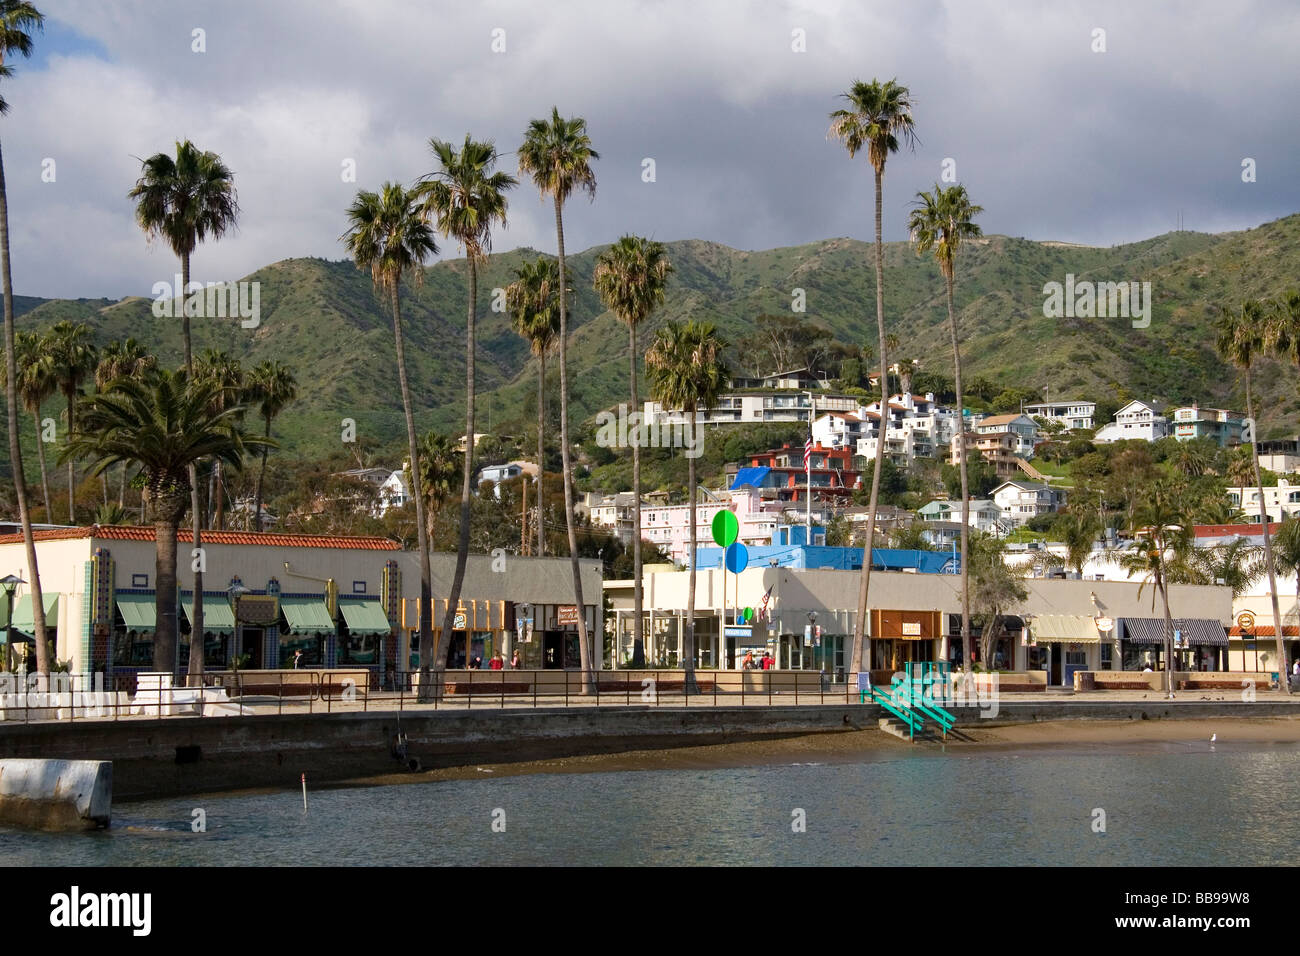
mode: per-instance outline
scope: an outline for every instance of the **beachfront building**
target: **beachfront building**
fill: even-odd
[[[853,570],[808,570],[752,565],[738,576],[716,567],[705,568],[702,560],[696,583],[696,663],[699,668],[736,669],[747,650],[772,652],[780,669],[824,671],[829,678],[842,679],[850,664],[861,574]],[[1032,579],[1025,582],[1029,597],[1019,606],[1009,609],[987,667],[1038,672],[1053,686],[1071,685],[1076,670],[1141,669],[1149,660],[1156,670],[1163,666],[1163,647],[1149,643],[1151,612],[1149,588],[1139,593],[1139,582]],[[961,655],[960,575],[890,570],[871,575],[867,629],[874,681],[887,683],[889,675],[909,661],[956,661]],[[680,667],[688,572],[649,571],[644,576],[646,652],[649,663]],[[1170,585],[1170,604],[1179,620],[1199,622],[1182,629],[1195,649],[1197,640],[1226,642],[1225,627],[1231,623],[1232,599],[1229,588]],[[604,584],[613,609],[615,667],[632,660],[632,581],[618,580]],[[751,625],[735,624],[736,607],[755,609]],[[1191,651],[1180,652],[1190,662]]]
[[[1164,407],[1163,403],[1153,401],[1149,402],[1133,400],[1118,410],[1113,421],[1097,431],[1092,441],[1102,443],[1129,440],[1157,441],[1170,435],[1170,421],[1163,413]]]
[[[247,671],[291,667],[296,649],[309,667],[367,668],[376,686],[418,666],[418,602],[420,578],[418,555],[385,538],[218,531],[203,531],[201,537],[205,570],[203,599],[205,668],[224,670],[238,657]],[[155,532],[153,528],[92,526],[52,529],[35,533],[47,620],[58,660],[69,660],[72,672],[131,676],[153,669],[156,623]],[[520,649],[526,667],[577,667],[577,617],[569,559],[507,556],[509,573],[502,572],[491,555],[470,555],[452,632],[444,643],[447,666],[462,666],[467,659]],[[182,670],[187,666],[194,598],[188,530],[179,534],[178,656]],[[433,554],[434,606],[432,628],[441,633],[456,555]],[[601,625],[599,561],[581,561],[588,627],[599,634]],[[21,536],[0,535],[0,569],[31,580]],[[33,625],[30,591],[26,585],[17,594],[13,625],[29,635]],[[531,640],[517,642],[521,622],[532,620]]]
[[[1172,418],[1172,436],[1179,441],[1189,441],[1200,438],[1208,439],[1221,447],[1241,445],[1245,417],[1242,413],[1225,409],[1202,407],[1195,404],[1175,409]]]
[[[1033,418],[1040,418],[1054,422],[1058,422],[1067,430],[1093,428],[1096,409],[1096,402],[1075,400],[1037,403],[1026,405],[1023,410],[1024,414]]]

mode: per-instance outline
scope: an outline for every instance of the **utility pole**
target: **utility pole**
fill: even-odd
[[[815,420],[815,396],[811,391],[807,393],[810,399],[808,450],[805,457],[807,506],[806,517],[806,533],[805,546],[812,546],[812,495],[811,472],[811,451],[813,440],[813,428]]]

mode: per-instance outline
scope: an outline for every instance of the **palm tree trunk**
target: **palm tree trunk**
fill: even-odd
[[[1268,515],[1264,496],[1258,450],[1258,435],[1256,434],[1251,444],[1254,475],[1263,517],[1262,523],[1265,558],[1274,623],[1279,681],[1279,686],[1287,695],[1291,693],[1288,677],[1286,648],[1275,578],[1275,571]],[[1248,416],[1253,422],[1253,397],[1251,368],[1248,363],[1245,370]]]
[[[438,693],[431,678],[431,667],[439,651],[434,645],[432,631],[432,587],[428,529],[425,522],[425,506],[420,485],[418,447],[406,367],[400,309],[399,280],[393,282],[391,291],[396,355],[408,440],[408,451],[410,462],[411,489],[416,513],[417,545],[419,551],[421,575],[419,606],[419,647],[420,665],[419,698],[426,701]],[[441,672],[441,659],[435,671]]]
[[[68,479],[68,493],[69,517],[68,521],[70,525],[76,525],[74,500],[75,494],[75,479],[74,462],[70,459],[67,465]],[[72,440],[75,432],[74,423],[74,400],[71,392],[65,392],[67,407],[68,429],[68,442]]]
[[[945,274],[947,306],[954,363],[954,385],[958,419],[958,447],[959,467],[962,501],[962,522],[960,532],[960,562],[962,614],[961,633],[966,674],[971,675],[973,667],[973,651],[971,637],[968,553],[969,549],[969,504],[970,500],[964,424],[961,351],[953,299],[954,278],[951,265]],[[991,662],[985,659],[984,663],[986,670]]]
[[[119,475],[118,504],[119,508],[125,509],[125,494],[127,467],[125,462],[121,464]]]
[[[156,556],[155,580],[156,584],[156,626],[154,644],[154,668],[165,673],[176,673],[177,621],[177,566],[179,521],[184,511],[183,493],[159,494],[152,503],[155,516]],[[202,663],[202,631],[196,626],[190,638],[191,675],[196,654]],[[201,592],[196,590],[196,601]]]
[[[262,505],[263,484],[269,448],[265,445],[262,449],[260,468],[255,492],[254,513],[255,531],[262,531],[261,517]],[[267,414],[264,437],[269,440],[271,433],[271,416]]]
[[[469,270],[469,297],[467,310],[466,433],[463,463],[457,558],[443,623],[442,633],[447,636],[451,635],[462,588],[469,550],[475,419],[475,331],[477,284],[477,264],[475,251],[467,248],[467,259]],[[470,630],[466,628],[466,655],[468,661]]]
[[[1165,628],[1166,663],[1165,667],[1166,679],[1166,690],[1168,697],[1172,699],[1174,695],[1173,690],[1174,653],[1173,644],[1173,629],[1167,591],[1167,582],[1164,577],[1163,573],[1158,573],[1156,583],[1162,599]],[[1160,559],[1162,563],[1164,559],[1162,550]]]
[[[204,574],[199,563],[194,569],[189,663],[187,685],[194,686],[201,685],[204,671],[203,649],[204,645],[204,617],[203,604]],[[187,381],[192,381],[194,376],[188,302],[188,287],[190,279],[190,256],[187,252],[181,256],[182,274],[182,295],[181,304],[183,336]],[[193,551],[201,553],[201,538],[200,531],[203,521],[196,461],[188,467],[191,490],[192,534],[191,542]],[[175,591],[175,547],[172,543],[173,555],[170,566],[173,578],[172,590]],[[173,542],[178,529],[179,517],[172,533]],[[239,634],[232,636],[232,649],[237,643]],[[155,516],[160,514],[156,502],[153,509]],[[172,621],[175,628],[175,614],[173,610]]]
[[[640,440],[632,441],[633,469],[632,477],[634,500],[633,508],[634,616],[633,666],[644,666],[643,598],[641,522]],[[631,411],[634,415],[639,411],[637,380],[637,329],[634,321],[629,323],[630,347],[630,371]]]
[[[538,556],[545,556],[544,514],[545,510],[544,483],[544,422],[545,348],[539,355],[538,419],[538,461],[537,506],[538,511],[537,528]]]
[[[224,530],[225,506],[225,489],[222,464],[221,460],[213,459],[213,471],[215,491],[214,522],[218,530]]]
[[[688,457],[688,492],[690,503],[689,549],[688,553],[689,569],[687,607],[683,638],[684,694],[699,693],[696,675],[695,615],[697,530],[696,525],[696,499],[697,489],[695,457]],[[689,412],[692,431],[695,426],[695,413],[693,409]]]
[[[45,675],[50,673],[50,658],[39,569],[27,498],[27,489],[23,467],[18,419],[17,372],[15,344],[15,328],[6,189],[2,156],[0,156],[0,278],[2,282],[5,361],[6,365],[6,400],[10,460],[30,579],[29,587],[31,596],[38,672]]]
[[[52,516],[46,460],[44,445],[41,434],[40,412],[38,408],[33,414],[37,446],[41,475],[42,489],[45,511],[45,521],[52,523]]]
[[[557,235],[560,317],[559,351],[560,377],[562,467],[566,520],[579,632],[580,665],[583,673],[582,684],[584,695],[594,691],[594,677],[591,671],[593,650],[589,645],[577,544],[571,457],[568,426],[567,323],[566,266],[562,219],[562,203],[558,195],[554,197]]]
[[[888,370],[885,326],[884,322],[882,212],[883,198],[882,169],[875,170],[875,253],[876,309],[878,332],[878,351],[880,363],[881,415],[879,420],[876,451],[868,509],[867,529],[857,611],[854,628],[854,646],[850,682],[856,680],[865,660],[867,670],[871,668],[872,656],[867,645],[868,599],[880,481],[888,422]]]

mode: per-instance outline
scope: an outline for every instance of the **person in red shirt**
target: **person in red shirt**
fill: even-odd
[[[490,669],[495,670],[500,670],[504,668],[504,662],[499,652],[494,654],[494,655],[490,663]]]

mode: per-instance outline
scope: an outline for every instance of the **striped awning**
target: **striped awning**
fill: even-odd
[[[205,633],[228,635],[234,634],[234,616],[227,598],[212,595],[205,593],[203,607],[203,628]],[[181,595],[181,606],[192,630],[194,612],[192,595]]]
[[[1030,630],[1035,641],[1041,643],[1060,643],[1101,644],[1102,638],[1093,618],[1085,615],[1065,615],[1046,614],[1034,616]]]
[[[13,623],[14,627],[29,633],[34,630],[34,621],[32,595],[28,593],[23,595],[18,599],[14,608]],[[46,627],[52,630],[57,626],[58,607],[60,592],[47,591],[42,594],[42,603],[45,608]]]
[[[347,597],[340,597],[338,601],[339,608],[350,633],[363,635],[368,634],[388,634],[392,629],[380,603],[376,600]]]
[[[330,614],[323,598],[293,597],[280,597],[280,607],[291,633],[333,633],[336,629],[336,625]]]
[[[115,598],[118,610],[127,629],[139,631],[154,631],[156,627],[156,597],[152,594],[117,593]]]
[[[1227,646],[1228,640],[1224,625],[1220,622],[1208,619],[1175,619],[1171,620],[1173,629],[1180,632],[1185,642],[1190,645],[1211,646]],[[1163,618],[1121,618],[1123,628],[1122,639],[1131,643],[1159,645],[1165,642],[1165,622]]]

